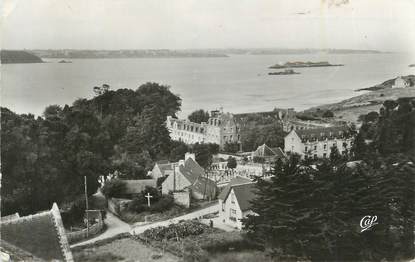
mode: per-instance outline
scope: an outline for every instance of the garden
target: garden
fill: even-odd
[[[261,251],[259,246],[251,242],[240,232],[226,232],[216,228],[212,228],[195,220],[182,221],[182,222],[164,227],[153,228],[145,231],[134,238],[143,243],[160,249],[164,252],[169,252],[181,258],[186,262],[201,261],[199,262],[208,261],[230,261],[223,258],[228,257],[228,252],[232,252],[233,256],[239,257],[239,261],[251,261],[251,253],[265,258],[265,254]],[[265,259],[263,261],[269,261]]]

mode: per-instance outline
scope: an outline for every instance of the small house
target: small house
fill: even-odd
[[[256,183],[252,182],[251,180],[239,177],[235,177],[222,191],[218,197],[219,205],[219,215],[220,219],[223,223],[227,225],[241,230],[243,226],[241,220],[248,215],[256,215],[251,209],[251,202],[255,197]]]
[[[162,184],[162,193],[167,194],[173,192],[181,191],[185,189],[190,189],[191,195],[194,199],[214,199],[216,196],[217,188],[216,183],[212,179],[208,178],[204,170],[195,160],[194,154],[186,154],[185,160],[180,160],[178,164],[174,166],[173,174],[170,174]]]
[[[410,86],[410,84],[409,80],[406,79],[401,76],[400,76],[396,78],[392,86],[392,88],[406,88]]]

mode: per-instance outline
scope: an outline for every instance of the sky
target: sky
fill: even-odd
[[[1,48],[6,49],[160,49],[217,48],[323,48],[374,49],[384,51],[413,52],[415,45],[415,0],[252,0],[26,0],[1,0]]]

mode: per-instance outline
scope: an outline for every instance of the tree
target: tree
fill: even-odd
[[[232,142],[230,143],[226,142],[224,146],[224,150],[225,152],[234,153],[238,152],[240,149],[240,143],[238,142]]]
[[[113,180],[106,181],[104,185],[101,190],[104,195],[107,199],[115,197],[120,197],[124,194],[126,187],[126,185],[124,181],[117,179],[111,179]]]
[[[175,114],[180,108],[181,103],[180,98],[169,91],[169,87],[153,83],[146,83],[135,90],[125,89],[109,90],[109,86],[103,85],[92,99],[77,99],[71,106],[65,105],[63,109],[55,105],[45,108],[44,118],[31,115],[18,115],[5,108],[1,108],[2,174],[2,215],[18,212],[23,215],[49,209],[54,201],[61,205],[75,200],[84,193],[84,177],[87,177],[88,195],[95,193],[99,185],[97,180],[99,176],[118,170],[127,178],[143,178],[157,159],[169,157],[171,149],[169,133],[165,126],[166,116]]]
[[[190,149],[188,145],[181,141],[172,141],[171,143],[171,147],[169,156],[169,160],[173,162],[177,162],[184,157],[185,153],[190,151]]]
[[[189,121],[196,123],[200,123],[199,124],[203,122],[207,122],[210,116],[208,111],[204,111],[203,109],[198,109],[200,110],[193,111],[188,117]]]
[[[212,161],[212,157],[213,155],[218,153],[220,147],[216,144],[209,144],[211,143],[205,144],[201,144],[197,143],[192,146],[192,150],[195,154],[196,162],[202,167],[206,169],[207,168],[211,165]]]
[[[227,167],[230,169],[235,169],[237,165],[237,163],[236,158],[235,158],[231,156],[230,156],[227,161]]]

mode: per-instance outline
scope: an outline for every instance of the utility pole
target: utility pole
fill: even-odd
[[[177,191],[176,190],[176,168],[175,170],[176,166],[175,163],[172,164],[173,168],[173,192]]]
[[[86,221],[87,227],[87,238],[89,235],[89,214],[88,212],[89,208],[88,203],[87,186],[87,179],[85,175],[84,177],[84,187],[85,193],[86,207],[86,211],[85,209],[86,214],[86,218],[87,222]]]

